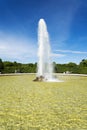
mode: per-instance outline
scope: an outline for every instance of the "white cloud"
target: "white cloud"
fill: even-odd
[[[3,58],[4,60],[8,60],[6,59],[14,61],[15,60],[22,62],[30,62],[30,57],[32,60],[33,56],[35,59],[37,51],[37,47],[35,45],[34,41],[30,39],[28,39],[21,37],[16,36],[8,35],[1,33],[0,34],[0,58]]]
[[[79,54],[87,54],[87,52],[79,51],[66,50],[55,50],[58,52],[68,53]]]
[[[65,57],[67,55],[63,54],[52,53],[51,56],[54,57]]]

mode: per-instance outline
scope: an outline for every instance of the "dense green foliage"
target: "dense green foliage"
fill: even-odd
[[[36,68],[37,65],[36,62],[34,65],[33,63],[25,64],[14,62],[5,61],[4,63],[3,61],[3,65],[4,67],[0,70],[2,74],[3,73],[35,73],[36,71],[37,66]]]
[[[82,60],[79,64],[79,65],[76,64],[71,62],[67,64],[55,64],[55,67],[54,68],[56,73],[60,73],[67,72],[81,74],[87,74],[87,60]]]
[[[2,59],[0,59],[0,72],[4,69],[4,65],[2,61]]]
[[[3,73],[35,73],[37,69],[37,63],[33,63],[25,64],[14,62],[4,61],[3,62],[1,58],[0,60],[0,72]],[[83,74],[87,74],[87,59],[83,59],[79,64],[78,66],[76,63],[69,62],[71,63],[63,64],[58,64],[54,62],[53,61],[54,68],[54,72],[57,73],[65,73],[63,72],[67,73],[65,72],[74,73]]]

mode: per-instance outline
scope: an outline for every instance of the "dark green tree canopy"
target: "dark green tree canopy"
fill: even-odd
[[[2,61],[2,59],[0,59],[0,71],[1,73],[4,68],[4,65]]]
[[[14,62],[6,61],[3,62],[1,58],[0,60],[0,72],[3,73],[36,73],[37,69],[37,63],[31,63],[25,64],[19,63],[15,61]],[[55,73],[63,73],[69,71],[71,73],[87,74],[87,59],[83,59],[79,64],[78,66],[76,63],[70,62],[66,64],[59,64],[55,62],[53,62],[54,70]]]
[[[87,59],[83,59],[80,63],[80,66],[87,67]]]

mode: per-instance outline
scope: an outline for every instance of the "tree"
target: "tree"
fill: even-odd
[[[4,68],[4,65],[2,61],[2,59],[0,59],[0,71],[1,73]]]
[[[4,64],[5,67],[10,67],[14,66],[13,62],[7,61],[5,61]]]
[[[79,65],[83,67],[87,67],[87,59],[83,59],[80,63]]]
[[[73,68],[71,67],[76,67],[78,65],[72,62],[69,62],[67,65],[67,66]]]

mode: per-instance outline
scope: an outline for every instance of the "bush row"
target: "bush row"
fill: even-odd
[[[0,59],[0,73],[36,73],[37,69],[37,63],[31,63],[25,64],[15,62],[17,61],[13,62],[7,61],[2,61],[2,59]],[[87,74],[87,59],[83,59],[79,64],[78,66],[76,63],[69,62],[71,63],[65,64],[59,64],[55,62],[53,62],[54,70],[55,73],[68,73],[66,72],[70,73],[85,74]]]

